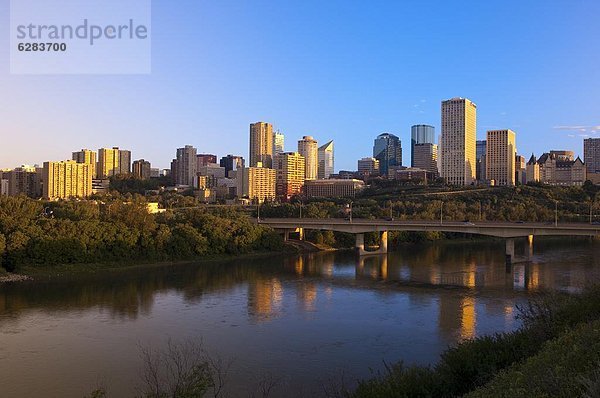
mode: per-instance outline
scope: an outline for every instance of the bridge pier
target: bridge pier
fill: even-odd
[[[290,231],[286,229],[284,232],[284,240],[286,243],[289,239],[289,235]]]
[[[506,253],[505,259],[507,265],[511,265],[515,257],[514,238],[507,238],[506,241],[506,246],[505,255]]]
[[[358,254],[362,256],[363,255],[367,252],[365,252],[364,239],[364,234],[362,233],[360,233],[355,235],[356,240],[355,247],[357,250],[358,248]]]
[[[378,250],[372,251],[366,251],[364,241],[364,233],[356,234],[356,242],[355,246],[358,250],[359,255],[364,256],[362,255],[381,254],[388,254],[388,231],[382,231],[380,237],[380,246]]]
[[[298,227],[299,239],[301,241],[305,240],[304,239],[304,228],[300,227],[299,229]]]

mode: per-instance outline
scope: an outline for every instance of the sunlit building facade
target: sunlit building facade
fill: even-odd
[[[43,169],[43,197],[50,200],[77,198],[86,198],[92,194],[92,168],[90,164],[82,163],[78,163],[72,159],[67,161],[53,162],[45,162]]]
[[[328,179],[334,172],[334,141],[330,141],[322,146],[318,148],[318,179]]]
[[[516,135],[514,131],[506,129],[504,130],[492,130],[487,132],[486,165],[486,175],[488,180],[493,181],[499,186],[515,186],[515,175],[516,171],[515,167],[516,153]]]
[[[298,141],[298,153],[304,157],[305,161],[305,180],[313,180],[317,179],[318,175],[318,163],[319,165],[318,156],[318,144],[316,140],[311,136],[304,136],[303,139]]]
[[[305,179],[305,157],[296,152],[285,152],[280,154],[276,158],[276,195],[285,201],[293,196],[301,194]]]
[[[250,124],[250,146],[249,151],[250,159],[249,167],[257,167],[258,163],[262,163],[263,167],[269,168],[273,168],[273,148],[274,146],[273,141],[274,137],[273,132],[273,126],[269,123],[261,122]]]
[[[474,181],[476,177],[476,105],[468,99],[464,98],[454,98],[442,102],[442,106],[441,157],[441,177],[445,180],[447,184],[460,186],[471,185]]]

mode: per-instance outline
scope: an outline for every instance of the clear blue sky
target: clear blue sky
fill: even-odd
[[[72,150],[117,146],[133,150],[133,158],[145,158],[157,167],[167,167],[177,148],[190,143],[204,153],[248,155],[248,124],[255,121],[270,121],[286,135],[286,150],[296,150],[296,141],[304,135],[312,135],[322,143],[334,138],[336,146],[336,169],[356,169],[356,159],[371,155],[373,140],[381,131],[396,133],[402,140],[405,164],[409,162],[410,125],[424,123],[435,125],[439,135],[441,100],[457,96],[468,97],[478,105],[478,139],[483,139],[488,128],[510,128],[516,131],[518,151],[527,157],[553,149],[570,149],[581,155],[583,137],[600,135],[600,0],[468,1],[299,1],[295,2],[166,0],[153,0],[152,51],[152,74],[135,76],[21,76],[9,74],[9,0],[0,0],[0,26],[5,27],[0,38],[0,168],[69,158]]]

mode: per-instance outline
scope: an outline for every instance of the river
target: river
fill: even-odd
[[[551,239],[536,241],[532,262],[505,267],[502,241],[455,242],[408,245],[387,255],[360,258],[348,252],[277,256],[171,266],[141,267],[88,275],[72,275],[44,280],[0,285],[0,397],[82,397],[98,386],[105,386],[111,398],[136,396],[142,383],[141,348],[161,349],[169,343],[200,342],[209,355],[230,364],[226,388],[231,396],[245,396],[257,391],[262,379],[276,383],[271,396],[323,396],[323,388],[343,379],[349,385],[397,360],[410,364],[433,364],[447,347],[461,340],[484,334],[515,330],[519,325],[516,306],[536,292],[545,290],[576,291],[600,277],[600,241]],[[524,251],[525,242],[517,241],[517,253]]]

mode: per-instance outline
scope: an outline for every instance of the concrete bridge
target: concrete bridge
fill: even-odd
[[[334,219],[284,218],[286,219],[261,219],[257,222],[262,225],[267,225],[284,234],[286,241],[290,232],[299,232],[302,240],[305,229],[312,230],[326,230],[356,234],[356,247],[360,255],[387,253],[388,249],[387,240],[389,231],[425,232],[447,232],[473,234],[497,237],[506,239],[506,261],[508,265],[515,260],[514,239],[523,237],[528,239],[530,248],[525,255],[526,258],[530,257],[534,236],[595,236],[600,235],[600,224],[569,223],[505,222],[410,221],[401,220],[361,219]],[[375,252],[365,250],[364,239],[364,234],[369,232],[379,232],[381,237],[380,248]]]

